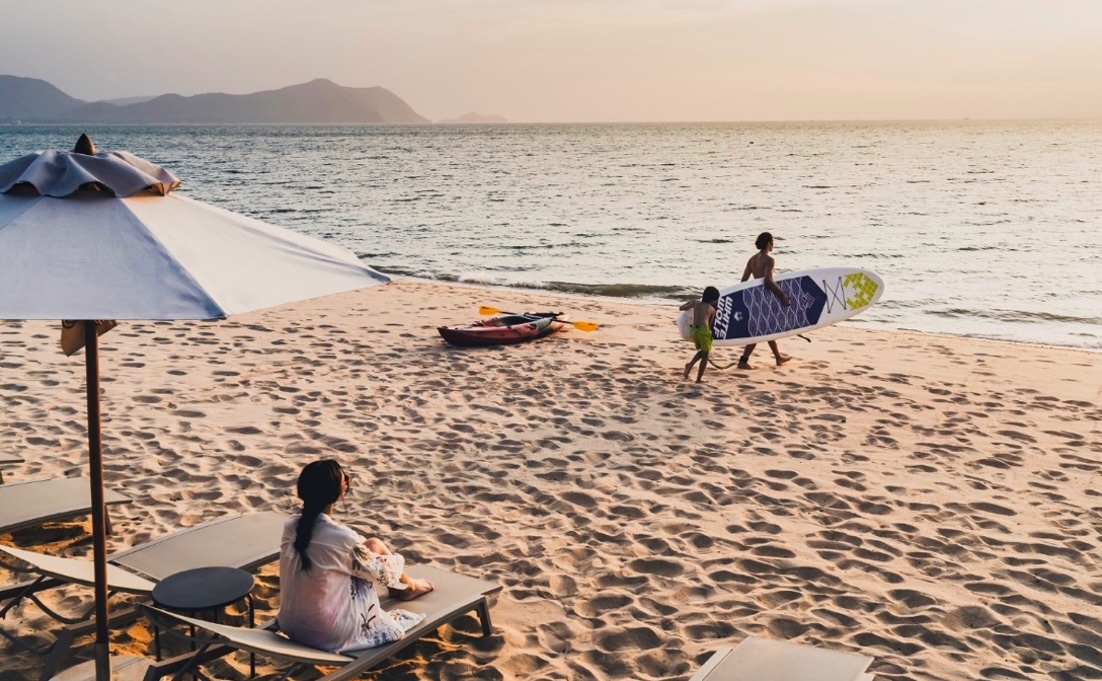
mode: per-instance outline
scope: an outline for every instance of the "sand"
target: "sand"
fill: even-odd
[[[116,510],[113,550],[233,511],[294,510],[293,482],[302,464],[319,457],[338,457],[357,477],[356,493],[337,509],[336,518],[387,540],[410,559],[498,581],[505,587],[493,606],[494,636],[483,640],[471,616],[416,645],[378,676],[387,679],[687,679],[715,648],[755,634],[871,655],[877,679],[1085,679],[1102,677],[1102,433],[1102,354],[838,325],[781,344],[796,359],[778,369],[761,346],[752,371],[708,372],[702,385],[680,379],[693,347],[675,338],[674,309],[586,298],[404,281],[386,286],[209,323],[126,323],[102,338],[106,480],[142,503]],[[59,353],[57,323],[25,322],[0,325],[1,452],[24,455],[28,463],[5,470],[7,480],[82,474],[86,460],[83,361]],[[450,349],[434,333],[436,324],[470,321],[481,303],[514,310],[558,308],[602,326],[593,334],[570,330],[528,345],[485,349]],[[86,518],[1,537],[0,541],[68,555],[89,555]],[[0,681],[35,678],[41,659],[9,648],[0,653]],[[140,624],[115,633],[115,651],[152,656],[148,628]],[[277,571],[269,565],[260,571],[257,606],[263,616],[278,608]],[[27,632],[49,624],[30,606],[8,614],[2,625]],[[88,588],[50,591],[48,602],[67,608],[89,600]],[[240,656],[212,669],[218,679],[243,678],[248,659]],[[738,351],[720,348],[716,360],[732,363]]]

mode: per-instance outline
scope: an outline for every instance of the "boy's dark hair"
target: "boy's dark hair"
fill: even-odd
[[[704,289],[701,302],[710,303],[717,301],[720,296],[718,289],[712,286],[709,286]]]
[[[763,248],[768,244],[773,241],[773,235],[769,232],[762,232],[757,238],[755,244],[759,250]]]

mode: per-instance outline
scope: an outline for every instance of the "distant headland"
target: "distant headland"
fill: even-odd
[[[502,116],[493,114],[485,115],[472,112],[467,113],[455,118],[438,120],[437,123],[450,124],[486,124],[507,123],[506,119]]]
[[[279,89],[240,95],[213,93],[188,96],[173,94],[108,101],[89,102],[74,98],[46,81],[9,75],[0,75],[0,123],[51,123],[161,125],[260,124],[292,125],[361,124],[408,124],[431,123],[397,95],[382,87],[357,88],[343,87],[324,78]],[[466,114],[440,123],[505,122],[501,116]]]

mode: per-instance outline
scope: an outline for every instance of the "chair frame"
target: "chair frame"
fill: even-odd
[[[151,664],[143,681],[156,681],[171,674],[173,681],[178,681],[188,674],[200,674],[200,666],[238,650],[269,658],[280,659],[291,663],[279,677],[281,681],[300,671],[317,666],[338,666],[335,670],[317,681],[348,681],[356,678],[415,643],[425,635],[469,612],[474,612],[480,620],[482,636],[490,636],[493,630],[488,598],[501,591],[501,586],[494,584],[478,593],[449,603],[447,607],[427,613],[426,619],[408,632],[403,639],[378,647],[336,654],[318,650],[313,658],[306,646],[296,645],[297,654],[274,650],[275,646],[268,646],[233,640],[224,633],[238,628],[215,625],[143,605],[138,606],[155,627],[162,628],[172,636],[196,645],[197,651]],[[279,626],[275,620],[269,620],[257,628],[267,632],[274,644]],[[202,634],[183,633],[173,627],[184,624],[191,625],[208,633]],[[423,575],[425,570],[435,570],[424,566],[409,566],[411,576]],[[408,605],[399,601],[386,601],[384,605]],[[280,644],[289,642],[281,637]]]

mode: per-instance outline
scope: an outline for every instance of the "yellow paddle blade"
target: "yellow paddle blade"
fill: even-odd
[[[480,306],[479,313],[483,315],[491,315],[498,314],[501,312],[499,309],[487,306]]]
[[[570,323],[576,328],[582,331],[589,332],[593,331],[597,329],[599,325],[596,323],[584,321],[571,321]]]

